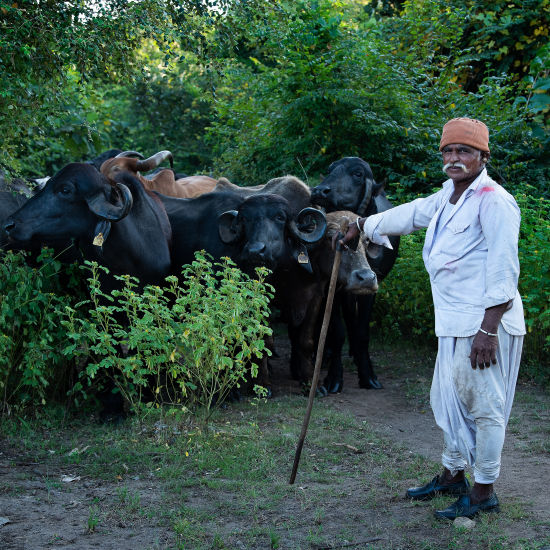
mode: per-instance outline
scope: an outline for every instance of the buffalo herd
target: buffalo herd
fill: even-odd
[[[145,160],[139,153],[113,149],[88,162],[68,164],[51,178],[11,187],[0,180],[0,247],[4,248],[38,250],[42,244],[73,251],[70,260],[94,260],[106,266],[111,274],[105,276],[105,285],[115,285],[112,275],[129,274],[138,278],[142,284],[161,284],[169,274],[180,275],[183,265],[193,262],[195,251],[204,250],[216,259],[229,255],[243,271],[253,272],[256,266],[265,266],[271,271],[270,280],[275,289],[275,304],[287,326],[291,346],[290,375],[306,386],[312,377],[314,355],[334,258],[333,237],[344,230],[360,216],[368,216],[391,207],[382,187],[376,183],[368,163],[357,157],[346,157],[330,165],[326,177],[315,187],[311,188],[295,176],[283,176],[253,187],[238,186],[223,178],[216,180],[207,176],[186,176],[158,166],[167,159],[172,164],[171,154],[164,150]],[[392,237],[393,250],[360,241],[356,247],[343,250],[326,349],[328,371],[320,392],[337,393],[343,390],[342,352],[347,332],[351,355],[357,367],[360,388],[381,389],[369,356],[369,329],[374,301],[379,282],[389,273],[397,255],[398,239]]]

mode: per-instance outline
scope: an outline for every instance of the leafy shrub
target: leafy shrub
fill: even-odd
[[[401,237],[398,257],[394,266],[388,276],[381,282],[375,303],[373,318],[381,335],[386,335],[391,341],[398,335],[412,339],[422,338],[424,342],[429,341],[435,342],[433,302],[431,294],[429,278],[422,259],[422,249],[424,241],[425,231],[421,231]]]
[[[528,333],[525,339],[524,352],[524,357],[534,365],[534,373],[549,379],[544,365],[550,358],[550,302],[548,296],[550,285],[550,227],[549,215],[550,211],[550,200],[532,195],[534,190],[529,186],[522,186],[521,191],[515,196],[522,212],[522,220],[519,245],[519,251],[521,271],[519,282],[519,289],[522,296]]]
[[[483,119],[490,128],[493,169],[501,182],[525,181],[542,185],[549,168],[542,163],[544,134],[537,133],[531,128],[532,113],[514,98],[524,91],[506,75],[490,73],[467,93],[460,82],[461,75],[471,69],[468,60],[453,57],[455,43],[461,36],[466,11],[449,10],[436,0],[423,2],[421,11],[412,3],[402,18],[381,21],[358,19],[346,3],[324,1],[312,2],[300,1],[282,2],[274,6],[261,3],[256,9],[263,17],[252,17],[249,6],[236,7],[229,22],[238,33],[239,52],[227,52],[227,58],[219,60],[222,75],[212,103],[216,116],[208,130],[219,172],[235,180],[248,183],[262,183],[272,177],[288,173],[317,177],[338,157],[356,155],[368,160],[378,181],[386,181],[390,192],[398,184],[413,194],[429,192],[433,182],[441,177],[438,144],[442,126],[450,117],[467,116]],[[238,55],[244,49],[250,56]]]
[[[6,414],[13,410],[20,410],[27,406],[32,406],[36,409],[45,404],[47,399],[53,396],[62,396],[68,382],[67,367],[62,351],[66,333],[59,323],[59,318],[69,299],[61,290],[58,277],[62,268],[61,264],[53,259],[50,251],[45,250],[38,259],[38,267],[29,267],[26,253],[7,252],[0,263],[0,385],[2,414]]]
[[[89,354],[91,359],[74,390],[85,394],[100,374],[108,376],[134,410],[139,411],[143,405],[151,406],[166,403],[178,404],[204,411],[207,419],[215,405],[223,401],[232,388],[257,376],[258,370],[254,360],[269,352],[264,346],[264,337],[272,332],[266,325],[271,288],[265,281],[266,269],[257,269],[257,279],[247,277],[227,258],[213,265],[202,253],[197,253],[195,262],[183,269],[182,287],[175,276],[168,277],[166,287],[148,286],[139,292],[136,279],[128,276],[117,277],[123,288],[106,295],[100,288],[99,277],[102,269],[95,263],[90,263],[91,275],[90,281],[91,300],[78,305],[90,307],[88,318],[76,316],[77,309],[68,308],[64,324],[71,342],[64,350],[65,354]],[[128,353],[119,353],[124,346]]]

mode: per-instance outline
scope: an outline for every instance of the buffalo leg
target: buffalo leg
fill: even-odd
[[[343,375],[342,352],[345,340],[345,330],[341,312],[341,292],[335,294],[329,329],[327,335],[327,341],[326,345],[327,351],[330,350],[330,354],[328,364],[328,371],[324,381],[324,386],[328,393],[340,393],[343,389]]]
[[[344,316],[347,322],[348,335],[350,343],[350,349],[358,370],[359,387],[367,389],[381,389],[383,386],[378,380],[373,367],[369,352],[370,334],[370,322],[375,299],[375,295],[349,296],[344,301]]]

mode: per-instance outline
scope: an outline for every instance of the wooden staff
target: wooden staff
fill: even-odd
[[[311,384],[307,409],[303,422],[300,436],[295,455],[294,462],[289,484],[293,484],[295,480],[300,458],[308,427],[318,383],[323,355],[325,342],[332,309],[333,301],[340,263],[342,251],[342,246],[338,242],[336,249],[330,281],[327,298],[323,321],[319,338],[313,377]]]

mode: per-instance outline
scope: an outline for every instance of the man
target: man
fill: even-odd
[[[525,329],[521,299],[517,290],[519,267],[517,247],[520,221],[519,209],[513,197],[487,175],[486,166],[490,156],[488,128],[481,121],[467,118],[457,118],[445,123],[440,144],[444,171],[449,177],[439,192],[366,218],[359,218],[349,227],[342,244],[354,239],[362,231],[371,242],[390,246],[386,235],[403,235],[427,226],[423,257],[430,278],[435,310],[435,327],[438,338],[438,351],[430,395],[431,404],[436,421],[444,433],[443,472],[426,485],[408,490],[407,497],[416,500],[428,500],[439,494],[459,496],[458,500],[446,509],[434,512],[438,518],[474,517],[478,512],[499,511],[499,502],[492,486],[499,475],[501,453],[515,389]],[[475,484],[471,488],[464,474],[466,463],[473,467]]]

